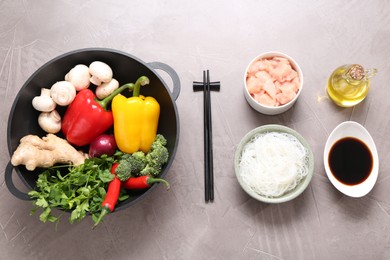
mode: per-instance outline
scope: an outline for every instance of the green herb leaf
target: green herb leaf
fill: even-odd
[[[35,204],[35,205],[43,208],[47,208],[49,206],[47,200],[46,202],[45,198],[42,198],[42,197],[38,199],[37,200]]]
[[[128,193],[123,189],[120,190],[120,194],[118,200],[119,201],[124,201],[128,199],[130,197]]]
[[[59,217],[52,215],[52,209],[55,208],[71,211],[69,222],[73,223],[82,219],[89,213],[93,216],[100,213],[101,208],[101,204],[106,194],[106,189],[108,184],[114,177],[110,172],[111,167],[115,160],[113,157],[103,156],[99,158],[90,158],[85,160],[84,164],[77,166],[54,166],[40,173],[36,183],[37,189],[29,192],[28,195],[35,200],[33,203],[35,207],[32,211],[33,214],[37,208],[42,208],[43,212],[39,215],[42,222],[55,222],[59,221]]]
[[[105,169],[107,170],[102,170],[99,174],[99,179],[105,183],[107,183],[113,180],[115,175],[111,174],[110,169]]]
[[[51,209],[52,208],[48,207],[41,213],[40,218],[40,219],[42,222],[46,222],[49,218],[51,216],[50,212],[51,214]]]

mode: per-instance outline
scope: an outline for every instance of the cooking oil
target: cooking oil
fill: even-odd
[[[370,88],[370,78],[374,76],[377,72],[377,69],[366,70],[360,65],[356,64],[339,66],[331,75],[328,80],[327,89],[328,94],[331,99],[338,105],[342,107],[350,107],[356,105],[366,98]]]

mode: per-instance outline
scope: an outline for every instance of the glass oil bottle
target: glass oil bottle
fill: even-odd
[[[351,107],[359,103],[364,100],[368,93],[370,88],[370,78],[374,76],[377,72],[377,69],[365,70],[361,65],[355,64],[349,64],[338,67],[331,75],[328,80],[327,88],[327,92],[330,98],[338,105],[342,107]]]

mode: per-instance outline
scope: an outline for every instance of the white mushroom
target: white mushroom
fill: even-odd
[[[96,96],[100,99],[102,99],[108,96],[115,90],[118,88],[119,88],[119,83],[116,79],[112,79],[110,82],[104,83],[103,83],[96,88]]]
[[[59,114],[56,110],[54,110],[50,112],[43,112],[39,115],[38,119],[38,123],[42,129],[48,133],[52,133],[53,134],[58,133],[61,129],[61,118]]]
[[[33,107],[37,110],[43,112],[49,112],[55,109],[56,105],[56,104],[50,96],[50,89],[42,88],[41,87],[41,92],[40,96],[37,96],[33,98],[32,103]]]
[[[58,105],[62,106],[66,106],[70,104],[74,99],[76,95],[76,90],[72,83],[71,83],[67,81],[61,81],[57,82],[52,86],[50,90],[50,94],[52,98]]]
[[[112,69],[105,63],[100,61],[95,61],[90,64],[89,68],[89,72],[91,75],[90,82],[97,86],[105,82],[109,82],[112,79],[113,75]]]
[[[81,64],[78,64],[69,71],[65,76],[65,80],[71,83],[72,83],[76,90],[77,91],[88,88],[90,84],[90,80],[91,76],[89,72],[89,67],[85,65]]]

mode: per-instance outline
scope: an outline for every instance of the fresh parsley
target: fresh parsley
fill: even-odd
[[[53,166],[40,173],[36,182],[36,190],[31,191],[27,194],[34,200],[32,214],[39,208],[43,208],[43,212],[39,215],[42,222],[58,222],[62,214],[55,216],[52,213],[52,209],[55,208],[70,212],[69,223],[82,220],[87,214],[91,214],[94,221],[96,219],[95,215],[99,214],[101,209],[101,204],[105,197],[108,184],[114,177],[110,172],[111,167],[115,160],[114,157],[109,157],[105,155],[98,158],[87,158],[84,163],[78,166]],[[124,193],[120,200],[125,200],[129,197]]]

